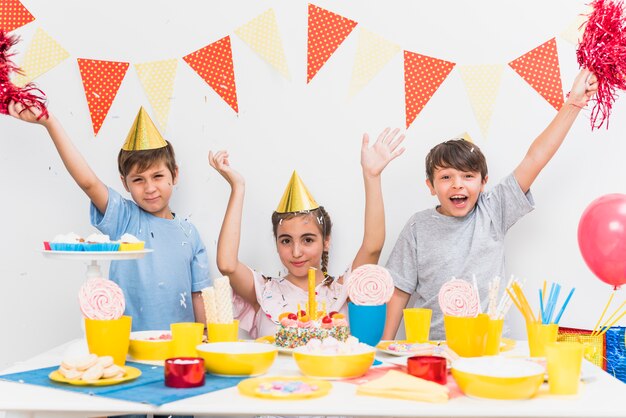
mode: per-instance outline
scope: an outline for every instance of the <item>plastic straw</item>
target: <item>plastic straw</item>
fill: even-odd
[[[545,324],[545,317],[543,303],[543,294],[542,289],[539,289],[539,293],[540,309],[540,316],[542,324]],[[544,282],[544,288],[545,286],[545,280]]]
[[[557,324],[559,323],[561,317],[573,294],[575,290],[575,288],[572,288],[569,293],[562,306],[555,319],[554,323]]]
[[[624,301],[615,311],[606,321],[600,328],[596,334],[596,335],[600,335],[604,334],[604,333],[607,328],[608,330],[607,325],[611,320],[622,308],[626,303],[626,301]],[[615,322],[614,320],[608,327],[612,326]]]
[[[625,315],[626,315],[626,310],[620,315],[612,322],[607,326],[603,328],[599,335],[603,335],[604,334],[616,323]]]
[[[593,329],[593,331],[590,336],[594,336],[599,330],[599,326],[605,314],[611,303],[613,298],[616,292],[615,289],[609,298],[609,299],[601,315]]]

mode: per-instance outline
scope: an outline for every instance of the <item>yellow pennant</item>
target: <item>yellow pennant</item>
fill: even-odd
[[[589,15],[593,10],[593,8],[587,5],[584,11],[578,15],[566,29],[560,34],[563,39],[574,45],[578,45],[579,42],[582,38],[585,30]]]
[[[282,74],[285,78],[290,79],[287,63],[283,48],[282,41],[278,28],[275,14],[273,9],[269,9],[263,13],[239,28],[235,29],[235,33],[258,54]]]
[[[57,65],[69,57],[69,53],[42,29],[38,28],[25,54],[24,62],[22,63],[21,68],[24,73],[23,75],[17,75],[13,81],[16,86],[23,86]]]
[[[481,65],[469,65],[463,66],[459,65],[459,69],[471,104],[483,136],[486,137],[488,132],[496,98],[500,88],[501,78],[504,66],[499,64],[485,64]]]
[[[147,97],[156,115],[156,118],[162,130],[166,130],[171,104],[171,99],[173,92],[177,66],[177,59],[171,59],[167,60],[134,64],[136,70]]]
[[[378,74],[381,70],[401,49],[399,45],[390,42],[378,35],[361,27],[358,40],[357,48],[349,91],[349,96],[352,97],[357,93]]]

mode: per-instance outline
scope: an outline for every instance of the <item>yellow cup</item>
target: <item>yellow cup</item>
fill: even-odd
[[[235,320],[231,323],[208,323],[208,338],[209,342],[234,342],[238,341],[239,320]]]
[[[503,329],[504,319],[489,319],[488,324],[487,341],[484,355],[497,355],[500,353],[502,334]]]
[[[423,343],[428,342],[432,313],[432,309],[420,308],[408,308],[403,310],[404,322],[406,338],[407,341],[412,342]]]
[[[459,317],[444,315],[444,325],[447,345],[460,356],[465,357],[477,357],[485,354],[489,324],[489,318],[487,314],[480,314],[476,317]]]
[[[172,334],[172,340],[170,352],[173,357],[197,357],[196,346],[202,343],[202,339],[204,330],[204,324],[193,322],[182,322],[178,323],[172,323],[170,327]]]
[[[558,334],[558,324],[543,324],[539,322],[527,323],[527,330],[529,349],[531,357],[546,357],[545,347],[547,344],[556,342]]]
[[[584,351],[584,346],[578,342],[555,342],[546,344],[545,349],[547,361],[547,366],[549,389],[550,394],[569,395],[578,393],[581,368]]]
[[[97,320],[85,318],[85,327],[87,344],[90,353],[100,356],[112,356],[115,364],[121,366],[125,365],[127,355],[129,349],[132,318],[129,316],[122,316],[121,318],[113,320]]]

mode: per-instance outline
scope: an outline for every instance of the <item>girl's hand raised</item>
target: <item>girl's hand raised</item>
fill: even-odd
[[[229,156],[228,152],[224,150],[220,150],[214,154],[210,150],[208,157],[210,165],[223,176],[226,180],[232,187],[236,185],[241,185],[245,184],[245,180],[241,174],[231,168],[229,161]]]
[[[372,177],[379,176],[388,163],[403,153],[405,149],[404,147],[399,147],[405,138],[404,133],[396,138],[399,131],[398,127],[392,131],[387,127],[379,136],[373,146],[369,148],[369,136],[366,132],[363,136],[361,152],[361,163],[364,175]]]
[[[10,115],[20,120],[31,123],[38,123],[44,125],[50,119],[46,116],[42,117],[42,111],[35,106],[27,106],[21,103],[15,101],[11,101],[8,107],[8,111]]]

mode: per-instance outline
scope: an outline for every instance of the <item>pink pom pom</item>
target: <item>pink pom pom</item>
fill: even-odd
[[[617,97],[616,89],[626,90],[626,19],[624,12],[622,0],[594,0],[591,4],[594,10],[589,16],[583,37],[577,49],[577,56],[579,65],[592,71],[598,79],[598,88],[595,98],[596,103],[591,112],[591,123],[592,129],[601,127],[606,119],[607,129],[609,124],[609,117],[613,103]]]
[[[8,114],[8,107],[12,100],[22,104],[27,107],[35,107],[41,111],[39,118],[48,116],[45,102],[46,102],[45,94],[32,83],[29,83],[23,87],[18,87],[13,84],[10,79],[12,73],[22,74],[21,70],[9,59],[15,54],[9,52],[10,48],[16,44],[20,39],[16,36],[11,36],[0,30],[0,114]]]

